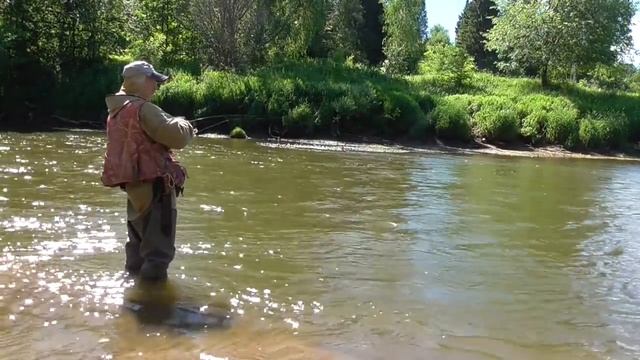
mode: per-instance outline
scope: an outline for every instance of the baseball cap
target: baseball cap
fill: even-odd
[[[123,70],[122,75],[124,78],[139,75],[144,75],[152,78],[157,82],[161,83],[167,81],[169,78],[169,76],[160,73],[156,71],[152,65],[147,62],[143,61],[135,61],[126,65]]]

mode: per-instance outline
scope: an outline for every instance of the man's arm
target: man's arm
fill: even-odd
[[[140,113],[140,118],[142,127],[153,140],[166,146],[172,149],[181,149],[187,146],[192,140],[196,133],[194,127],[186,119],[179,117],[174,117],[168,114],[159,107],[147,101],[142,107]]]

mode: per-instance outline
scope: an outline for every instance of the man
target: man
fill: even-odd
[[[123,79],[122,87],[118,93],[106,97],[106,103],[109,113],[107,120],[107,147],[101,181],[105,186],[122,188],[127,194],[127,226],[129,239],[125,246],[126,259],[125,270],[131,274],[139,274],[142,279],[151,280],[163,280],[167,278],[167,269],[175,254],[176,212],[176,198],[182,191],[187,171],[174,159],[171,149],[182,149],[189,144],[197,132],[189,122],[179,117],[173,117],[149,101],[161,84],[168,80],[168,76],[158,73],[151,64],[141,61],[135,61],[125,66],[122,73]]]

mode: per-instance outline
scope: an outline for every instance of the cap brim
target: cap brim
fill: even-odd
[[[162,83],[166,82],[169,78],[169,76],[163,74],[157,73],[159,72],[155,72],[150,76],[157,82]]]

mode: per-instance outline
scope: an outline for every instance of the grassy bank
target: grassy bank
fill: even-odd
[[[262,131],[269,128],[286,137],[373,136],[396,140],[426,140],[434,136],[445,140],[464,141],[479,138],[491,143],[509,143],[524,142],[536,145],[562,145],[569,149],[620,149],[640,139],[640,98],[637,94],[604,92],[575,85],[562,85],[544,90],[537,80],[506,78],[476,73],[462,89],[444,91],[436,85],[442,83],[432,76],[414,76],[406,78],[393,78],[366,67],[322,61],[307,61],[300,63],[285,63],[242,75],[223,72],[205,72],[200,77],[178,72],[173,81],[158,92],[158,102],[170,112],[191,117],[201,117],[219,114],[241,114],[246,116],[235,118],[229,126],[240,126],[250,131]]]
[[[503,78],[486,74],[475,74],[471,82],[459,93],[441,93],[433,119],[436,131],[448,136],[453,133],[457,137],[474,136],[483,138],[491,142],[503,142],[524,141],[535,145],[556,144],[562,145],[569,149],[584,149],[623,148],[630,143],[640,141],[640,98],[638,94],[615,92],[607,92],[571,84],[556,85],[550,89],[543,89],[538,81],[530,79]],[[417,76],[410,79],[416,88],[438,92],[430,78]]]
[[[377,70],[357,65],[321,60],[309,60],[301,62],[285,62],[243,74],[209,71],[202,74],[168,69],[174,79],[160,88],[155,100],[170,113],[193,118],[221,115],[231,121],[211,130],[228,132],[237,126],[247,130],[249,135],[259,133],[294,138],[342,138],[375,137],[393,140],[427,141],[435,137],[446,141],[467,142],[478,139],[497,144],[561,145],[570,150],[590,150],[623,149],[640,140],[640,96],[634,93],[606,92],[571,84],[558,85],[544,90],[536,79],[508,78],[475,72],[455,90],[436,75],[419,75],[407,77],[390,77]],[[120,68],[131,59],[112,58],[109,62],[76,74],[73,78],[61,79],[49,85],[41,107],[19,113],[15,117],[21,125],[29,125],[24,119],[34,118],[27,111],[36,112],[34,123],[43,124],[39,118],[49,119],[44,123],[56,125],[51,113],[68,119],[89,121],[102,128],[106,114],[104,96],[117,90],[120,84]],[[199,123],[201,130],[221,118]],[[11,100],[7,94],[3,104],[22,105]]]
[[[292,137],[308,137],[345,135],[349,134],[374,136],[396,139],[402,138],[423,139],[429,132],[428,114],[435,108],[435,99],[425,91],[417,91],[408,80],[391,78],[371,69],[324,61],[309,61],[301,63],[285,63],[241,75],[224,72],[207,72],[198,77],[179,72],[171,83],[160,89],[157,98],[160,105],[168,111],[192,117],[203,117],[220,114],[242,114],[247,116],[233,121],[229,126],[240,126],[248,130],[261,131],[269,128],[281,135]]]

